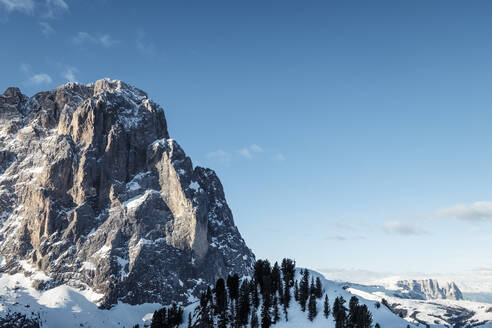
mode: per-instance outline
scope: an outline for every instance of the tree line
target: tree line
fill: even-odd
[[[306,313],[307,318],[312,321],[317,317],[320,310],[325,319],[333,317],[336,328],[371,328],[373,323],[372,315],[365,304],[359,304],[358,298],[354,296],[350,299],[348,309],[345,305],[346,300],[340,296],[335,298],[332,307],[327,292],[323,288],[320,278],[314,276],[306,269],[300,271],[300,280],[295,279],[295,261],[285,258],[280,265],[276,261],[273,265],[267,260],[257,260],[254,265],[253,277],[241,279],[236,274],[217,279],[214,286],[210,286],[201,294],[199,302],[193,313],[189,313],[187,320],[187,328],[207,328],[211,327],[226,328],[240,328],[244,327],[259,328],[268,328],[281,320],[289,321],[289,309],[293,301],[298,303],[302,312]],[[155,312],[152,319],[151,328],[174,328],[183,323],[183,309],[175,304],[170,307],[161,309]],[[318,309],[318,300],[324,300],[322,309]]]

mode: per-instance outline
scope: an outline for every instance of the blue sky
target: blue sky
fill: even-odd
[[[490,2],[428,1],[186,1],[162,2],[55,0],[0,0],[0,89],[18,85],[27,95],[71,81],[88,83],[104,77],[124,80],[142,89],[164,107],[172,137],[180,143],[196,163],[217,170],[240,231],[257,256],[278,259],[287,256],[295,258],[299,265],[315,268],[340,268],[398,272],[424,271],[445,273],[490,266],[492,219],[492,130],[492,27]]]

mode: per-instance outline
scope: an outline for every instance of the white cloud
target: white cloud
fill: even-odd
[[[36,14],[38,13],[42,16],[46,18],[54,18],[56,14],[66,11],[70,8],[65,0],[47,0],[43,1],[27,0],[0,0],[0,9],[3,7],[7,13],[10,13],[16,11],[28,14]]]
[[[31,72],[31,66],[29,64],[23,63],[20,65],[20,69],[23,73],[27,73]]]
[[[11,12],[16,11],[27,13],[32,13],[34,9],[35,5],[34,1],[32,0],[0,0],[0,4],[7,12]]]
[[[41,84],[48,84],[52,83],[52,79],[49,75],[44,73],[40,73],[33,76],[29,79],[29,83],[38,85]]]
[[[286,159],[284,155],[281,153],[279,153],[275,155],[274,158],[275,160],[280,161],[284,161]]]
[[[113,45],[118,43],[120,41],[115,40],[108,34],[104,34],[98,38],[100,44],[101,44],[106,47],[109,47]]]
[[[68,4],[63,0],[47,0],[46,2],[48,6],[50,6],[54,8],[59,8],[64,10],[68,10]]]
[[[427,233],[416,225],[414,224],[405,223],[398,221],[388,221],[383,224],[383,230],[387,232],[388,233],[394,233],[402,235],[419,235]]]
[[[439,209],[434,213],[437,217],[441,218],[452,219],[456,219],[464,221],[475,222],[479,222],[492,221],[492,201],[480,201],[469,204],[460,204],[446,208]]]
[[[325,239],[331,240],[338,241],[344,241],[348,239],[346,237],[341,235],[334,234],[329,236]]]
[[[231,157],[229,153],[220,149],[215,151],[214,151],[207,154],[207,158],[218,161],[224,165],[228,166],[230,165]]]
[[[237,151],[242,156],[247,159],[252,159],[254,153],[258,153],[263,152],[263,148],[255,144],[253,144],[251,145],[243,148]]]
[[[136,46],[137,50],[139,51],[145,55],[153,55],[155,51],[155,46],[154,44],[147,41],[146,40],[146,35],[143,29],[138,29],[137,31]]]
[[[100,45],[106,47],[110,47],[118,43],[119,43],[119,41],[112,38],[109,34],[105,34],[96,36],[92,35],[89,33],[81,31],[76,34],[72,39],[73,42],[78,45],[89,44],[93,44]]]
[[[49,37],[50,35],[54,34],[55,30],[53,28],[49,23],[45,22],[40,22],[39,24],[41,27],[41,32],[45,37]]]
[[[72,82],[76,82],[77,80],[75,74],[79,71],[74,67],[66,67],[62,73],[62,77],[66,79],[67,81]]]

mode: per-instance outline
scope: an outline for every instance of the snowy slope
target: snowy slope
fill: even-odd
[[[8,311],[30,314],[39,314],[43,327],[58,328],[86,327],[93,328],[107,327],[114,328],[132,327],[136,324],[149,323],[154,311],[163,306],[159,304],[144,304],[134,306],[120,303],[109,310],[103,310],[97,307],[97,301],[103,296],[93,292],[89,289],[79,290],[66,286],[59,286],[46,291],[38,291],[31,286],[34,281],[45,278],[42,274],[34,272],[31,276],[27,277],[21,274],[10,275],[5,273],[0,275],[0,317]],[[417,322],[409,318],[403,319],[397,316],[384,306],[376,307],[376,303],[385,298],[391,303],[396,302],[400,303],[402,307],[419,311],[418,319],[424,321],[432,323],[439,316],[444,316],[446,311],[440,306],[453,307],[461,306],[476,312],[470,322],[482,322],[486,320],[492,320],[492,314],[485,311],[490,307],[486,304],[464,301],[439,300],[439,302],[404,300],[387,296],[383,287],[366,286],[353,284],[348,289],[346,284],[327,280],[319,273],[310,271],[314,277],[320,277],[324,291],[328,294],[331,308],[336,297],[341,296],[348,302],[352,296],[357,295],[361,304],[367,305],[373,316],[373,323],[379,323],[381,327],[394,328],[418,327]],[[285,321],[284,315],[281,310],[281,320],[274,327],[284,328],[291,327],[334,328],[334,323],[332,315],[327,320],[322,314],[323,300],[318,300],[318,314],[312,323],[307,318],[307,312],[302,312],[298,303],[292,299],[288,314],[289,322]],[[186,319],[189,312],[193,313],[196,303],[185,307],[183,328],[186,327]],[[446,327],[442,324],[432,324],[431,328]],[[487,324],[478,327],[487,328],[492,328],[492,324]],[[300,280],[299,269],[296,273],[296,279]],[[261,305],[257,313],[260,318]]]
[[[432,327],[439,327],[452,326],[456,324],[473,324],[477,327],[492,327],[492,320],[492,312],[488,312],[491,308],[491,304],[460,300],[424,300],[404,299],[392,296],[394,291],[381,286],[368,286],[356,284],[346,284],[350,287],[346,290],[355,295],[368,299],[381,302],[384,297],[397,311],[403,311],[406,320],[415,323],[419,322],[428,324]]]

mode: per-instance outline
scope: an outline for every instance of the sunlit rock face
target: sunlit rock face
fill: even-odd
[[[26,264],[44,272],[51,279],[39,282],[37,288],[48,288],[62,283],[78,287],[89,287],[102,294],[101,305],[107,307],[119,301],[135,304],[147,302],[167,303],[171,300],[187,302],[191,296],[197,296],[204,285],[230,273],[250,275],[255,256],[246,245],[235,225],[220,182],[213,170],[193,166],[190,159],[176,141],[170,139],[164,113],[161,107],[149,99],[146,93],[121,81],[105,79],[88,85],[70,83],[53,90],[38,93],[29,99],[16,88],[8,88],[0,98],[0,252],[4,259],[4,269],[10,273],[25,271]]]

